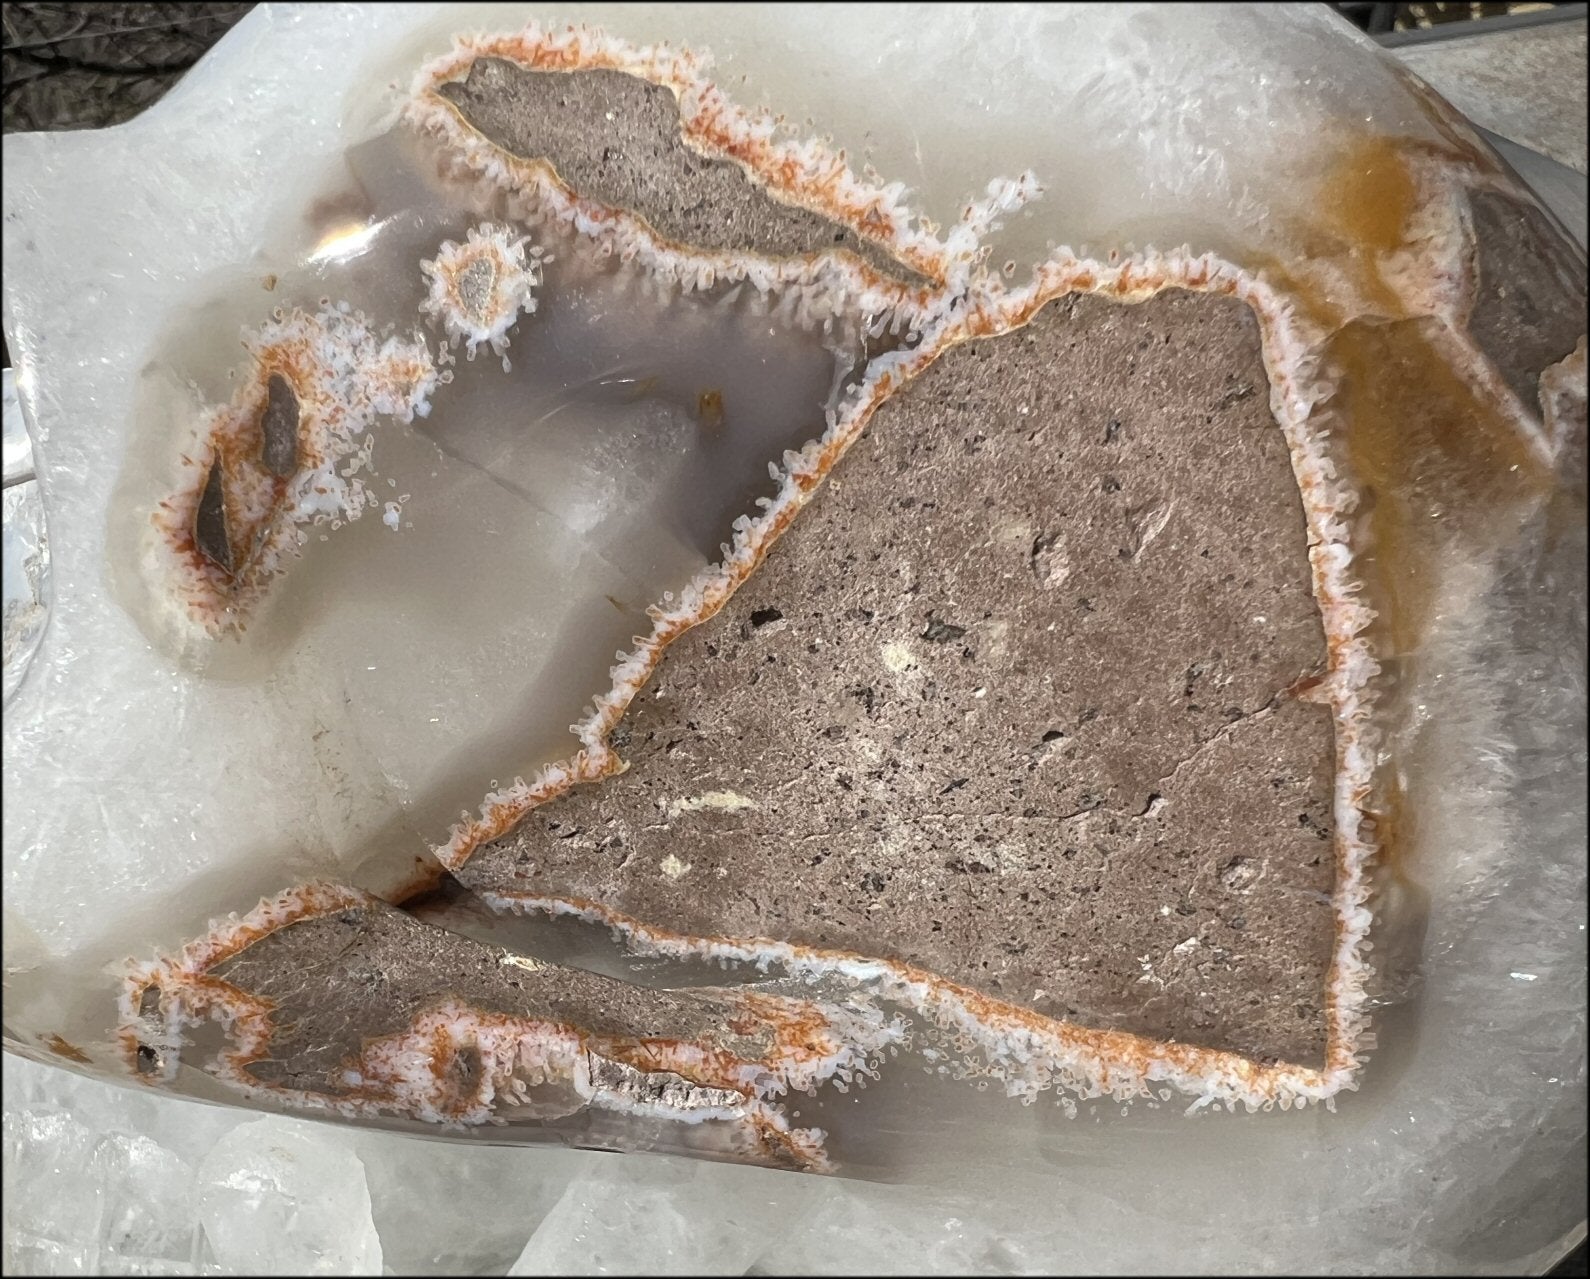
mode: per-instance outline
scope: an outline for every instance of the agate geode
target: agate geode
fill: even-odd
[[[902,189],[730,102],[692,53],[534,25],[516,35],[466,40],[419,72],[392,127],[364,145],[359,200],[327,213],[318,270],[261,289],[231,392],[161,414],[164,453],[125,479],[118,591],[157,651],[205,679],[258,679],[289,640],[317,672],[303,703],[333,705],[354,629],[316,631],[329,589],[373,553],[382,608],[450,608],[402,585],[401,542],[425,539],[426,457],[525,503],[527,525],[487,528],[502,558],[452,574],[532,617],[538,586],[515,587],[515,555],[579,597],[554,634],[525,631],[473,603],[467,628],[523,688],[558,685],[509,763],[525,770],[451,830],[435,823],[466,767],[450,761],[401,819],[430,849],[368,825],[337,858],[342,875],[278,876],[261,905],[130,969],[114,1034],[87,1051],[74,1024],[48,1034],[153,1083],[198,1065],[233,1091],[337,1115],[467,1127],[559,1123],[587,1109],[693,1126],[748,1158],[827,1167],[826,1134],[793,1115],[788,1095],[886,1077],[911,1056],[1019,1097],[1162,1099],[1288,1109],[1355,1089],[1368,1050],[1372,920],[1402,839],[1404,660],[1527,536],[1583,518],[1571,480],[1584,439],[1583,259],[1440,103],[1413,86],[1421,135],[1336,137],[1324,211],[1294,236],[1295,252],[1049,252],[1023,281],[988,260],[1001,224],[1039,197],[1041,172],[994,182],[946,228],[915,215]],[[621,961],[539,955],[523,921],[564,916],[614,932]],[[579,390],[527,419],[484,430],[496,378],[530,396],[560,377]],[[657,959],[721,964],[718,979],[638,978],[622,966]],[[644,366],[579,371],[573,349],[647,350]],[[1485,569],[1461,584],[1433,567],[1458,539]],[[558,438],[553,421],[568,406],[615,428]],[[615,626],[639,631],[605,674]],[[401,705],[426,708],[433,689],[411,678]],[[341,794],[337,766],[315,756],[329,797]],[[300,736],[336,736],[336,709]],[[581,705],[569,741],[555,715]],[[638,468],[616,448],[657,451]]]

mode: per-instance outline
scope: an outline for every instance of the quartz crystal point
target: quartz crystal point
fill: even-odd
[[[611,27],[428,12],[261,7],[162,105],[110,137],[8,138],[6,318],[51,538],[51,624],[14,681],[7,567],[6,1047],[187,1094],[425,1132],[684,1150],[801,1169],[897,1167],[1001,1095],[985,1124],[1117,1168],[1201,1165],[1237,1147],[1287,1167],[1264,1192],[1363,1197],[1415,1165],[1474,1158],[1465,1134],[1498,1121],[1584,1129],[1583,1105],[1554,1087],[1582,1070],[1583,1040],[1545,1029],[1584,989],[1568,945],[1581,888],[1583,682],[1561,655],[1584,653],[1584,257],[1446,104],[1314,9],[1010,11],[972,38],[965,14],[627,11]],[[1208,1129],[1159,1110],[1338,1108],[1352,1115]],[[1477,1023],[1534,1052],[1551,1087],[1474,1061]],[[127,214],[108,225],[81,212],[89,173],[124,192]],[[749,104],[761,97],[869,152],[870,165]],[[1414,1141],[1347,1149],[1433,1099]]]

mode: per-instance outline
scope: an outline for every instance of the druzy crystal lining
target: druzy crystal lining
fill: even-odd
[[[426,65],[416,76],[404,114],[409,123],[445,144],[455,181],[475,182],[492,197],[505,198],[513,217],[532,226],[545,219],[567,223],[627,263],[688,292],[743,280],[762,293],[787,292],[802,322],[818,322],[849,310],[872,318],[878,332],[919,326],[944,298],[944,287],[963,288],[987,256],[983,241],[991,228],[1041,192],[1034,174],[990,182],[983,199],[966,204],[959,222],[943,236],[905,207],[903,184],[876,185],[853,174],[844,157],[817,142],[784,139],[779,120],[737,108],[704,74],[704,62],[686,50],[631,45],[588,28],[544,29],[533,23],[514,36],[460,40],[453,52]],[[761,187],[782,200],[850,227],[930,282],[916,287],[882,273],[846,250],[783,259],[753,252],[720,252],[668,241],[636,213],[589,201],[568,187],[549,164],[508,154],[473,130],[439,91],[488,57],[543,71],[614,70],[667,88],[678,100],[683,134],[690,147],[741,164]]]
[[[775,1100],[789,1091],[810,1092],[825,1082],[874,1073],[884,1051],[905,1039],[903,1027],[868,1006],[839,1007],[749,992],[725,992],[735,1017],[766,1032],[772,1048],[765,1059],[746,1059],[708,1041],[691,1042],[645,1034],[600,1034],[553,1016],[516,1016],[474,1008],[456,998],[430,1002],[405,1029],[368,1039],[325,1089],[295,1088],[258,1076],[251,1067],[270,1058],[278,1027],[275,1006],[211,971],[267,935],[314,919],[382,907],[376,898],[338,885],[315,882],[283,893],[241,917],[232,917],[177,955],[133,966],[122,1000],[122,1047],[139,1078],[158,1082],[174,1079],[187,1031],[213,1020],[223,1024],[228,1043],[211,1068],[217,1077],[249,1095],[267,1096],[346,1118],[394,1114],[454,1127],[506,1123],[520,1106],[534,1111],[533,1091],[549,1084],[568,1086],[581,1104],[692,1123],[722,1121],[744,1154],[815,1171],[826,1167],[821,1130],[793,1128]],[[504,953],[499,959],[533,974],[545,966]]]
[[[435,258],[420,263],[431,288],[421,310],[440,321],[453,344],[463,343],[468,359],[473,359],[479,346],[487,343],[502,359],[505,372],[512,370],[507,354],[508,331],[520,317],[536,311],[535,286],[540,282],[539,261],[543,252],[504,226],[484,225],[470,229],[464,244],[444,241]]]
[[[182,610],[203,631],[216,634],[240,627],[269,586],[298,553],[305,525],[355,520],[381,503],[367,484],[376,429],[382,418],[406,422],[424,414],[440,377],[424,341],[380,334],[368,319],[345,304],[327,305],[317,312],[282,311],[243,339],[250,365],[236,394],[201,426],[199,437],[181,457],[181,475],[175,492],[154,513],[156,572],[170,584]]]

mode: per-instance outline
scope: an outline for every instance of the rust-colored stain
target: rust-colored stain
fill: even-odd
[[[1284,690],[1287,695],[1302,701],[1318,700],[1321,690],[1327,681],[1323,671],[1302,675]]]
[[[1416,837],[1414,811],[1408,803],[1405,788],[1400,778],[1387,769],[1387,775],[1380,778],[1367,811],[1374,823],[1379,851],[1378,865],[1386,875],[1399,880],[1404,874],[1404,852]]]
[[[1455,154],[1449,149],[1412,139],[1362,131],[1341,142],[1328,166],[1317,178],[1307,215],[1285,217],[1285,236],[1297,246],[1289,262],[1263,250],[1249,254],[1251,265],[1286,295],[1302,317],[1321,334],[1333,332],[1367,306],[1380,319],[1399,319],[1426,313],[1436,305],[1435,298],[1404,298],[1393,270],[1399,255],[1407,253],[1421,214],[1448,199],[1442,175]],[[1327,262],[1340,278],[1321,280],[1311,267]]]
[[[725,416],[723,396],[720,389],[714,388],[701,391],[697,399],[697,416],[702,425],[711,431],[722,427]]]
[[[387,895],[387,900],[405,909],[412,909],[421,904],[427,898],[442,891],[449,877],[447,869],[430,856],[414,856],[412,871],[397,889]]]
[[[1346,242],[1372,254],[1388,254],[1403,246],[1404,230],[1417,205],[1418,187],[1409,166],[1407,147],[1399,139],[1382,134],[1364,134],[1342,152],[1321,187],[1327,199],[1319,208],[1329,223]]]
[[[43,1038],[43,1042],[50,1052],[65,1059],[81,1064],[91,1064],[92,1059],[84,1052],[58,1034],[53,1033]]]
[[[1496,401],[1472,388],[1431,345],[1430,322],[1407,320],[1389,324],[1349,323],[1329,339],[1323,354],[1337,387],[1336,404],[1345,423],[1344,442],[1357,479],[1369,500],[1360,571],[1371,579],[1390,655],[1416,650],[1438,604],[1443,547],[1460,535],[1483,534],[1485,523],[1498,527],[1547,494],[1551,472],[1502,414]]]

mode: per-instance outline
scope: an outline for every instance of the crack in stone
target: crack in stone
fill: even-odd
[[[1191,754],[1179,761],[1171,771],[1156,780],[1154,798],[1160,797],[1157,788],[1173,782],[1187,768],[1202,758],[1210,748],[1230,740],[1240,726],[1250,721],[1262,720],[1276,709],[1284,695],[1284,691],[1278,691],[1260,706],[1245,712],[1228,722],[1215,734],[1197,745]],[[1145,816],[1153,809],[1151,801],[1149,807],[1133,817]]]

